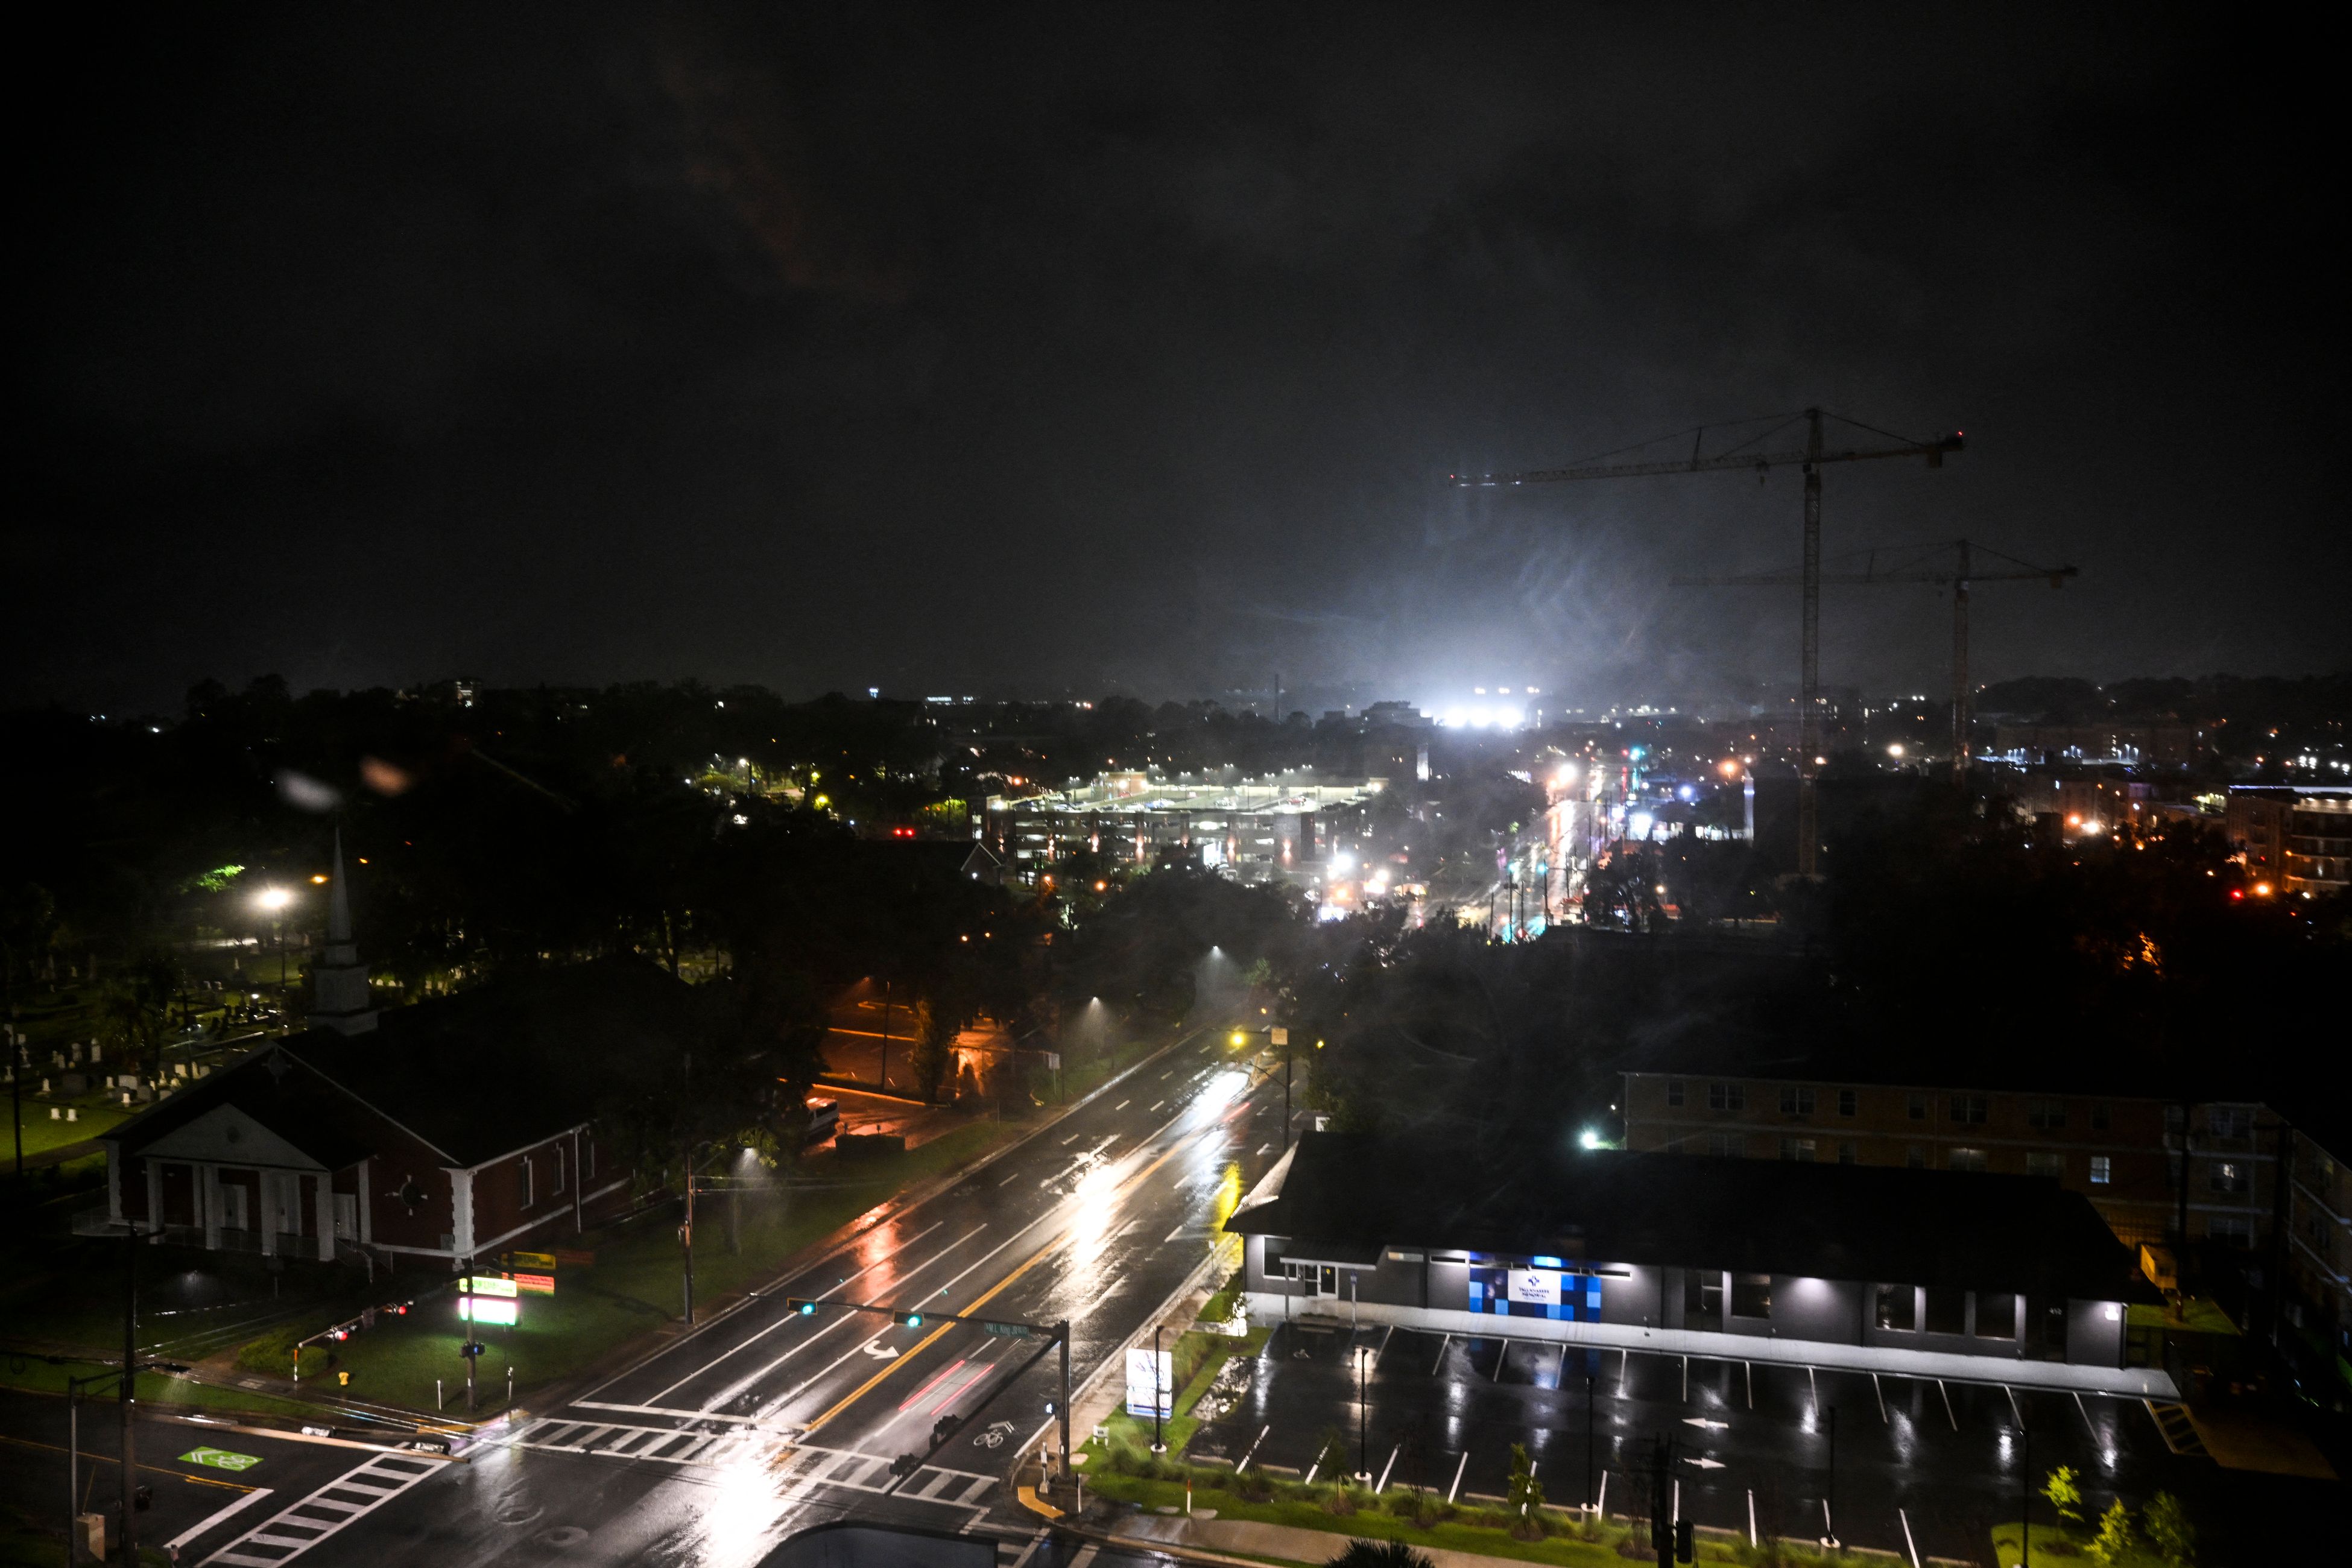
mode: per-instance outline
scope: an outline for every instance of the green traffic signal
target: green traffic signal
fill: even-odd
[[[899,1321],[902,1326],[909,1329],[919,1328],[924,1321],[920,1311],[909,1311],[901,1315]]]
[[[805,1317],[814,1315],[817,1304],[814,1300],[806,1299],[788,1298],[784,1303],[788,1312]]]

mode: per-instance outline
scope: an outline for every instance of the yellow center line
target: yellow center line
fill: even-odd
[[[943,1323],[909,1351],[876,1373],[864,1384],[812,1421],[800,1434],[803,1440],[864,1396],[955,1327],[956,1323]],[[1064,1245],[1079,1227],[1074,1222],[1002,1280],[964,1307],[961,1315],[970,1315],[1013,1284],[1034,1267]],[[1181,1141],[1121,1185],[1112,1196],[1113,1203],[1123,1198],[1143,1181],[1199,1137]]]
[[[140,1460],[134,1468],[174,1477],[189,1483],[209,1486],[243,1492],[251,1492],[256,1488],[211,1478],[193,1475]],[[0,1442],[58,1453],[68,1453],[65,1447],[0,1434]],[[120,1462],[118,1458],[81,1449],[79,1453],[81,1461],[94,1468],[100,1465],[114,1466]]]

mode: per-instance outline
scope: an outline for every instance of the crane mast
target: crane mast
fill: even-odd
[[[1685,460],[1588,463],[1557,468],[1451,477],[1457,488],[1513,488],[1528,484],[1751,469],[1762,479],[1773,467],[1800,466],[1803,476],[1803,546],[1800,716],[1798,873],[1809,877],[1817,874],[1819,844],[1817,793],[1822,700],[1819,684],[1819,638],[1821,471],[1825,464],[1906,457],[1923,457],[1929,468],[1940,468],[1944,455],[1965,449],[1962,432],[1921,442],[1907,440],[1811,407],[1737,449],[1710,458],[1700,455],[1706,428],[1699,428],[1691,458]],[[1824,445],[1824,418],[1834,418],[1884,438],[1890,445],[1831,447]],[[1780,433],[1801,417],[1806,426],[1803,447],[1769,453],[1744,450]]]
[[[2047,580],[2054,590],[2080,573],[2075,566],[2043,567],[1990,551],[2003,564],[1990,571],[1979,571],[1974,563],[1979,547],[1967,539],[1911,552],[1910,562],[1918,563],[1923,554],[1949,550],[1948,563],[1907,563],[1883,571],[1875,565],[1879,551],[1867,552],[1869,563],[1864,571],[1822,573],[1817,557],[1793,575],[1807,582],[1809,605],[1816,599],[1820,584],[1950,584],[1953,589],[1952,664],[1952,775],[1956,786],[1964,784],[1969,760],[1973,695],[1969,668],[1970,591],[1973,582]],[[1675,586],[1715,585],[1785,586],[1793,577],[1788,571],[1776,573],[1673,577],[1669,582]]]

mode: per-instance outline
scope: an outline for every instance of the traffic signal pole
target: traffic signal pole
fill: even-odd
[[[135,1379],[137,1371],[136,1333],[136,1268],[139,1231],[135,1224],[126,1227],[125,1299],[122,1371],[120,1389],[122,1561],[127,1564],[138,1562],[136,1540]]]

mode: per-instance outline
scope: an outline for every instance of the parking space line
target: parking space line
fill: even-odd
[[[1466,1465],[1468,1451],[1465,1447],[1457,1464],[1457,1471],[1448,1493],[1447,1501],[1450,1505],[1454,1503],[1458,1496]]]
[[[1621,1350],[1621,1363],[1620,1384],[1617,1396],[1622,1399],[1626,1397],[1626,1384],[1629,1372],[1630,1352]]]
[[[2101,1435],[2089,1415],[2079,1390],[2074,1396],[2078,1408],[2092,1436],[2095,1439]]]
[[[1385,1490],[1389,1478],[1401,1448],[1401,1444],[1392,1447],[1391,1453],[1380,1476],[1379,1480],[1374,1489],[1375,1495]]]
[[[1761,1545],[1759,1535],[1753,1488],[1747,1491],[1747,1503],[1748,1521],[1748,1535],[1751,1547]]]
[[[1833,1542],[1836,1538],[1832,1519],[1831,1515],[1828,1499],[1822,1498],[1822,1504],[1824,1520],[1824,1538]]]
[[[1902,1508],[1898,1507],[1898,1519],[1901,1522],[1912,1568],[1922,1568],[1921,1561],[1906,1512]]]
[[[1811,1412],[1816,1419],[1820,1415],[1820,1406],[1817,1380],[1814,1368],[1809,1365],[1807,1369],[1811,1394]]]
[[[1436,1359],[1432,1367],[1430,1375],[1433,1377],[1442,1367],[1446,1352],[1450,1345],[1451,1335],[1449,1331],[1442,1338]]]
[[[1263,1429],[1235,1467],[1235,1475],[1241,1474],[1270,1431],[1270,1423],[1261,1428]]]
[[[1883,1386],[1879,1373],[1873,1372],[1871,1375],[1883,1426],[1890,1424],[1883,1394]]]
[[[1947,1409],[1948,1418],[1954,1432],[1958,1431],[1956,1415],[1949,1400],[1948,1389],[1943,1380],[1938,1378],[1937,1384]]]
[[[1752,1362],[1743,1362],[1746,1376],[1747,1406],[1751,1412],[1754,1408]]]
[[[1498,1341],[1498,1349],[1497,1363],[1490,1382],[1496,1384],[1499,1382],[1512,1341],[1507,1338]]]
[[[1604,1468],[1601,1474],[1600,1487],[1595,1507],[1595,1517],[1605,1519],[1606,1490],[1609,1479],[1609,1471]]]
[[[2022,1432],[2025,1426],[2020,1404],[2012,1387],[2004,1384],[2002,1386],[2011,1405],[2017,1428]]]
[[[1682,1403],[1688,1404],[1688,1380],[1689,1356],[1685,1353],[1681,1360]]]

